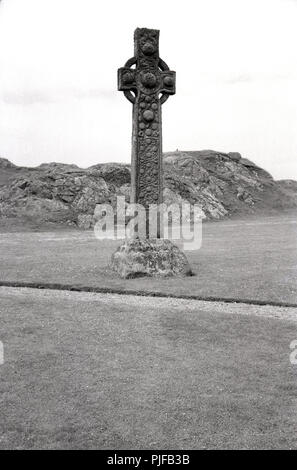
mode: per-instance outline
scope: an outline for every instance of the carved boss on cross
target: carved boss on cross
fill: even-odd
[[[162,129],[161,106],[169,96],[175,94],[175,72],[169,70],[168,66],[159,56],[159,31],[145,28],[137,28],[134,34],[134,56],[126,62],[125,66],[118,70],[118,89],[124,92],[126,97],[133,105],[132,165],[131,174],[131,202],[140,203],[146,207],[154,203],[162,203],[163,182],[162,159]]]

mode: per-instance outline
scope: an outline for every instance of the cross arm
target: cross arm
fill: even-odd
[[[119,69],[118,70],[118,90],[121,91],[132,91],[137,89],[136,78],[135,70],[128,67],[123,67]]]
[[[161,79],[160,88],[160,92],[164,94],[170,95],[174,95],[176,91],[176,73],[173,71],[168,70],[164,71],[160,72]]]
[[[123,91],[126,97],[130,102],[134,104],[135,100],[135,97],[137,90],[136,76],[135,69],[132,69],[128,66],[126,66],[130,64],[127,63],[125,67],[118,69],[118,89],[119,91]],[[134,94],[132,92],[133,90]]]

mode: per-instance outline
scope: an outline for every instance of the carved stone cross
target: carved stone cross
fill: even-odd
[[[159,30],[136,28],[134,35],[134,56],[126,62],[125,66],[118,70],[118,89],[124,92],[125,96],[133,105],[132,155],[131,186],[131,203],[140,203],[147,209],[150,204],[161,204],[163,199],[162,143],[162,129],[161,106],[167,99],[169,95],[175,94],[175,72],[169,70],[168,66],[159,56]]]

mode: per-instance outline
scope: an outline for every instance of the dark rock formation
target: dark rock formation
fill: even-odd
[[[280,180],[276,182],[278,185],[284,192],[285,193],[294,198],[296,198],[297,196],[297,181],[293,180]]]
[[[120,275],[120,277],[127,279],[142,276],[153,276],[192,275],[191,269],[184,253],[169,240],[161,240],[131,239],[123,243],[112,256],[111,265],[112,269]]]
[[[16,165],[15,165],[7,159],[3,158],[0,158],[0,169],[15,168],[16,168]]]
[[[269,209],[273,206],[270,201],[271,193],[274,193],[276,199],[279,195],[280,201],[284,199],[280,193],[279,189],[270,174],[246,159],[242,159],[239,153],[232,152],[228,154],[209,150],[202,151],[172,152],[164,154],[165,179],[166,197],[170,196],[173,201],[186,200],[200,205],[204,217],[210,219],[217,219],[237,213],[252,213],[260,209]],[[284,204],[291,207],[295,204],[288,198]]]
[[[40,225],[49,222],[61,224],[76,225],[82,228],[90,228],[93,222],[93,215],[96,204],[103,203],[115,204],[116,194],[122,195],[119,185],[122,181],[118,175],[122,170],[122,165],[109,166],[109,173],[114,171],[116,181],[107,181],[102,177],[103,172],[95,168],[83,170],[71,165],[55,164],[46,164],[30,170],[26,169],[10,184],[0,188],[0,217],[21,217],[33,219]],[[127,179],[127,169],[122,179],[125,185]]]
[[[117,194],[124,196],[129,203],[130,183],[130,165],[116,163],[98,164],[86,169],[79,168],[75,165],[55,163],[44,164],[34,168],[19,167],[4,159],[0,159],[0,223],[2,227],[8,220],[12,223],[21,221],[24,226],[29,223],[38,229],[49,224],[70,225],[84,229],[90,229],[95,223],[93,215],[96,204],[107,203],[115,206]],[[170,152],[164,154],[164,200],[166,204],[187,202],[199,204],[203,219],[218,219],[229,216],[251,214],[259,212],[276,211],[297,207],[297,182],[292,180],[274,181],[270,174],[236,152],[225,153],[208,150],[189,152]]]

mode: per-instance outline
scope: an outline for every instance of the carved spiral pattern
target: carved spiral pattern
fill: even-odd
[[[156,204],[162,201],[162,152],[161,129],[161,106],[167,99],[169,95],[175,93],[175,73],[171,71],[165,62],[159,58],[159,52],[158,48],[159,34],[158,30],[143,29],[135,30],[135,56],[129,59],[123,68],[118,71],[119,89],[123,91],[127,99],[133,103],[134,111],[133,141],[135,158],[135,169],[132,182],[132,196],[136,198],[135,202],[147,207],[151,204]]]
[[[160,135],[160,106],[157,95],[151,96],[142,94],[139,96],[138,119],[138,161],[137,190],[138,202],[146,206],[150,204],[158,203],[159,199],[159,174],[161,170],[160,163],[161,144]],[[147,116],[153,117],[153,119],[146,119]]]

